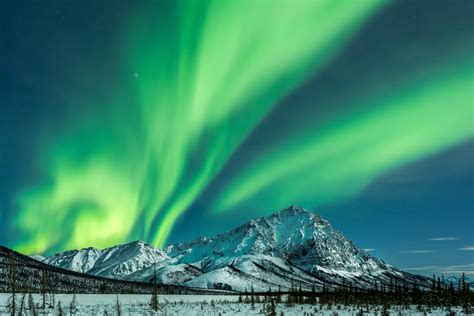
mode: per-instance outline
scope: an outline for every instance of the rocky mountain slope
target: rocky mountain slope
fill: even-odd
[[[252,287],[257,291],[289,289],[292,285],[308,289],[315,287],[320,288],[325,284],[329,287],[336,287],[343,284],[356,286],[362,288],[370,288],[377,284],[387,284],[391,281],[426,284],[426,278],[405,273],[358,248],[319,216],[302,208],[293,206],[267,217],[254,220],[227,232],[210,238],[200,238],[190,242],[171,245],[162,251],[140,241],[101,250],[90,248],[68,251],[46,258],[44,262],[55,266],[96,275],[135,281],[151,282],[156,277],[157,283],[186,285],[193,287],[245,291]]]

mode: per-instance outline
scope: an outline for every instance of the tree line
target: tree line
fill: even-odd
[[[151,294],[154,288],[151,283],[143,282],[137,282],[106,278],[79,273],[48,265],[18,253],[10,249],[0,246],[0,293],[11,293],[13,288],[16,292],[27,293],[39,293],[46,288],[48,292],[55,293],[65,293],[114,294]],[[219,291],[207,290],[192,288],[176,285],[158,284],[157,289],[158,293],[163,294],[212,294],[219,293]]]
[[[289,291],[270,291],[256,293],[252,286],[250,291],[239,295],[239,302],[254,305],[260,303],[269,303],[273,304],[283,303],[289,306],[304,304],[318,305],[320,309],[330,310],[334,307],[338,309],[345,309],[349,307],[361,313],[380,310],[382,315],[388,315],[390,309],[394,307],[400,310],[414,308],[420,312],[429,312],[435,309],[441,309],[450,312],[455,307],[460,307],[466,315],[473,312],[474,296],[464,274],[455,285],[452,281],[445,282],[443,278],[433,276],[430,288],[420,287],[416,282],[412,284],[391,280],[388,285],[374,283],[371,289],[362,289],[349,285],[344,284],[332,289],[324,283],[321,290],[316,291],[314,284],[311,291],[304,290],[293,283]]]

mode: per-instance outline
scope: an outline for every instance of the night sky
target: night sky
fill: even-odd
[[[222,232],[247,221],[296,204],[321,214],[356,244],[388,262],[415,273],[474,274],[474,1],[397,1],[353,0],[171,1],[4,1],[0,6],[0,243],[26,253],[49,254],[67,249],[92,246],[101,248],[142,238],[160,248],[171,243]]]

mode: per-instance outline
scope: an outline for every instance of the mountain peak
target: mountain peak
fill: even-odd
[[[313,213],[300,206],[293,205],[286,208],[284,209],[276,212],[273,214],[289,215],[308,214]]]
[[[153,247],[152,245],[144,241],[140,240],[137,240],[124,244],[124,246],[134,246],[142,248],[143,247]]]
[[[267,219],[282,217],[280,218],[299,217],[302,219],[306,219],[310,221],[312,221],[318,224],[327,225],[329,225],[329,222],[322,218],[320,215],[306,209],[304,207],[292,205],[292,206],[274,213]]]

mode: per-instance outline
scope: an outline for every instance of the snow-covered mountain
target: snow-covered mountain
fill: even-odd
[[[56,254],[49,257],[43,259],[43,262],[51,265],[59,267],[77,272],[86,273],[94,266],[95,262],[100,255],[102,250],[100,250],[91,247],[78,250],[69,250],[62,253]]]
[[[330,287],[345,284],[366,288],[372,287],[376,283],[389,283],[390,279],[405,280],[412,284],[415,280],[420,284],[426,283],[426,279],[403,272],[358,248],[319,216],[302,208],[293,206],[267,217],[251,221],[246,224],[211,238],[200,238],[190,242],[172,245],[161,251],[141,241],[100,250],[92,248],[68,251],[48,257],[44,262],[76,271],[102,276],[149,282],[153,280],[155,275],[158,282],[168,284],[179,284],[193,287],[227,289],[242,291],[253,287],[256,291],[280,288],[284,290],[290,288],[292,284],[310,289],[313,285],[317,288],[322,287],[323,283]]]
[[[101,250],[93,248],[87,248],[67,251],[47,257],[43,262],[52,265],[78,272],[91,274],[99,276],[116,278],[120,279],[134,272],[145,268],[168,258],[164,252],[142,241],[136,241],[127,244],[115,246]]]

